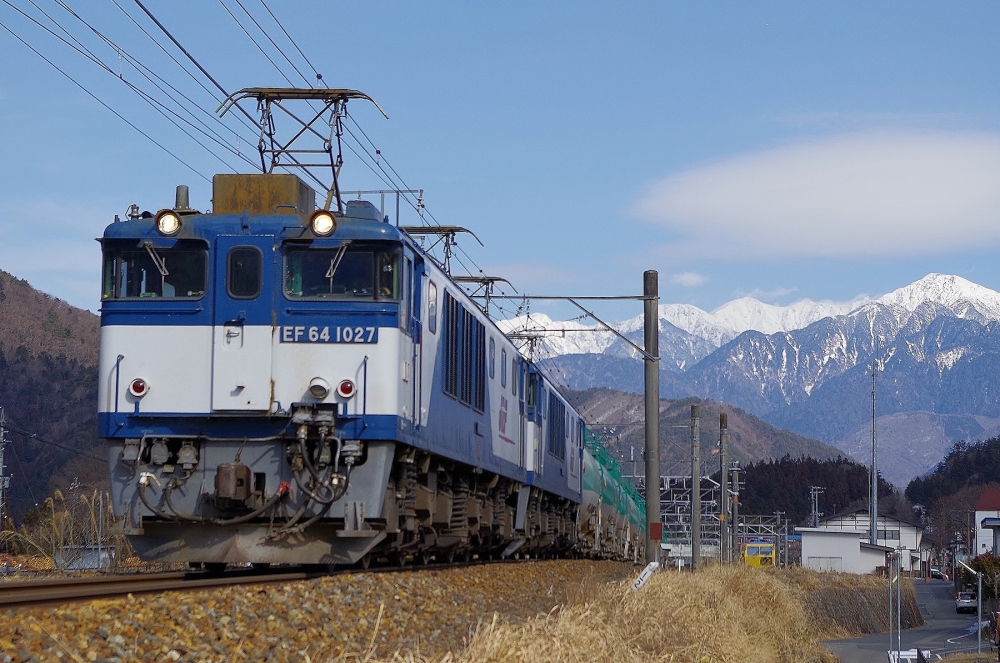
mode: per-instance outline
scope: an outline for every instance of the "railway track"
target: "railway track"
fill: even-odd
[[[512,563],[519,560],[491,560],[478,560],[410,566],[374,566],[369,569],[345,568],[326,570],[305,570],[294,568],[230,570],[225,572],[184,571],[156,573],[141,573],[73,578],[58,578],[0,583],[0,610],[14,608],[48,606],[78,601],[120,597],[124,595],[215,588],[235,585],[272,584],[306,580],[327,576],[357,573],[416,572],[424,568],[441,569],[490,564]]]
[[[250,570],[213,574],[201,572],[176,572],[48,579],[0,583],[0,609],[52,605],[76,601],[118,597],[133,594],[204,589],[242,584],[269,584],[295,581],[348,572],[349,570],[323,572],[283,569],[272,571],[262,571]]]

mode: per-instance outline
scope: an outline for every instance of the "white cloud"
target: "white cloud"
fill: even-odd
[[[670,282],[674,284],[686,287],[696,287],[706,283],[708,279],[704,276],[695,272],[684,272],[682,273],[674,274],[669,277]]]
[[[768,290],[757,288],[747,291],[738,291],[735,293],[737,297],[750,297],[761,301],[768,302],[782,298],[797,291],[797,288],[791,287],[779,287],[774,289]]]
[[[749,258],[766,256],[843,257],[930,254],[1000,245],[1000,133],[855,134],[788,146],[737,157],[672,175],[654,184],[634,208],[636,214],[673,230],[681,239],[674,248],[685,252],[711,250]]]

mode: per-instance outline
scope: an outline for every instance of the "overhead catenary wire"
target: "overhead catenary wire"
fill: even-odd
[[[220,4],[234,21],[268,61],[279,73],[289,86],[294,87],[293,83],[283,71],[266,52],[249,32],[243,24],[229,8],[223,0],[219,0]]]
[[[313,83],[303,74],[294,63],[284,52],[278,44],[273,40],[268,32],[260,24],[256,19],[246,8],[240,0],[235,0],[236,3],[250,19],[258,29],[268,40],[280,54],[303,80],[308,85],[312,87]]]
[[[185,111],[204,128],[203,134],[210,133],[215,142],[235,155],[254,165],[253,161],[241,154],[234,148],[218,133],[192,111],[192,107],[212,118],[215,122],[232,134],[236,139],[246,141],[246,138],[227,125],[213,112],[207,109],[159,75],[69,7],[63,0],[54,1],[79,21],[121,57],[131,64],[136,71],[152,84],[169,100],[175,102],[177,106]],[[141,94],[146,94],[135,87],[118,74],[118,78]],[[113,75],[115,74],[102,60],[97,63]],[[188,105],[176,103],[174,95],[186,101]],[[58,22],[50,18],[57,25],[69,34]],[[173,94],[167,92],[162,86],[168,87]],[[34,6],[34,0],[30,0]]]
[[[6,429],[24,437],[40,443],[46,445],[84,457],[102,462],[106,462],[107,458],[102,458],[83,451],[54,442],[45,439],[32,432],[22,429],[7,422]]]
[[[170,115],[174,115],[178,120],[187,124],[209,138],[214,140],[198,127],[174,111],[157,102],[154,97],[126,79],[120,74],[116,74],[111,68],[74,36],[61,24],[39,7],[33,0],[28,1],[75,43],[71,44],[69,40],[12,4],[7,0],[1,0],[6,4],[39,27],[99,67],[119,80],[165,118],[179,130],[210,154],[221,161],[226,167],[231,168],[229,164],[211,149],[178,124]],[[54,0],[70,13],[79,19],[107,43],[121,53],[119,49],[65,5],[59,0]],[[227,144],[216,140],[221,145],[228,148]],[[95,94],[86,91],[96,98]],[[22,39],[22,43],[28,44]],[[56,67],[60,72],[66,74]]]
[[[67,72],[61,68],[22,38],[4,22],[0,21],[0,26],[20,42],[89,96],[170,156],[207,182],[212,181],[197,169],[115,110]]]
[[[10,444],[10,448],[12,453],[23,476],[28,476],[23,464],[19,457],[14,444]],[[37,507],[39,503],[31,487],[30,482],[25,482],[25,486],[27,487],[32,503]]]
[[[229,168],[233,166],[218,149],[253,166],[253,161],[238,148],[239,141],[253,142],[220,120],[223,129],[215,129],[198,116],[198,112],[214,115],[95,27],[61,0],[52,0],[77,19],[105,43],[122,60],[126,62],[159,93],[145,90],[115,71],[51,15],[47,13],[33,0],[29,0],[33,6],[67,36],[61,36],[32,17],[24,15],[78,53],[121,81],[175,127]],[[351,126],[345,126],[348,149],[354,143],[358,148],[350,150],[387,187],[395,189],[424,223],[441,226],[440,222],[422,200],[404,192],[409,188],[405,180],[353,117],[344,113]],[[5,24],[6,30],[98,102],[173,158],[205,180],[210,181],[207,176],[104,101],[87,87]],[[229,94],[218,80],[194,57],[141,0],[134,0],[136,6],[224,98]],[[117,0],[112,0],[114,6],[215,102],[219,100],[194,72],[176,57]],[[233,0],[287,63],[309,86],[313,84],[291,56],[268,32],[243,0]],[[224,1],[219,0],[227,12],[285,80],[291,83],[283,68],[251,33],[247,26]],[[263,8],[315,75],[318,82],[322,76],[264,0],[260,0]],[[484,272],[462,245],[455,244],[456,263],[471,275]],[[259,123],[241,106],[239,121],[246,129],[259,131]],[[325,186],[313,173],[304,168],[304,174],[321,186]],[[236,148],[220,134],[223,130],[237,142]],[[25,15],[7,0],[3,0],[7,5]],[[292,164],[300,166],[295,158],[291,157]],[[162,100],[177,104],[172,107]],[[286,169],[294,166],[281,164]]]
[[[260,0],[262,5],[275,23],[283,33],[299,54],[312,70],[315,76],[317,81],[321,81],[323,78],[316,68],[284,27],[277,17],[268,6],[265,0]]]
[[[220,97],[207,86],[168,50],[127,11],[119,4],[118,0],[111,0],[114,5],[151,41],[193,81],[211,98],[216,106],[224,101],[225,97]],[[233,115],[243,126],[256,134],[260,128],[247,113],[242,115]],[[213,110],[210,114],[223,124],[220,118],[215,114]]]
[[[142,4],[141,0],[133,0],[136,4],[172,42],[227,99],[230,95],[222,85],[213,77],[208,72],[180,43],[160,21]],[[303,168],[302,171],[321,187],[326,187],[323,182],[307,169]],[[238,104],[233,104],[242,113],[247,117],[250,122],[256,125],[257,121],[250,115],[248,111]],[[302,167],[294,156],[289,156],[290,161]]]

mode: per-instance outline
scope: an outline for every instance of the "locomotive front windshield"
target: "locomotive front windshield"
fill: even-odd
[[[286,251],[284,261],[284,291],[289,298],[304,299],[397,300],[400,296],[400,250],[396,248],[386,248],[367,246],[342,245],[332,249],[291,249]]]
[[[156,248],[148,243],[141,247],[117,248],[105,246],[102,299],[160,298],[195,299],[203,296],[206,288],[207,252],[198,248]]]

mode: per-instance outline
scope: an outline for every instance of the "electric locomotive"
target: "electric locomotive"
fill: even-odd
[[[100,434],[107,444],[114,507],[137,553],[146,560],[216,565],[231,563],[363,564],[377,558],[403,563],[456,557],[578,553],[623,557],[641,550],[645,520],[640,500],[585,448],[585,422],[407,231],[390,223],[372,202],[349,200],[342,212],[317,209],[314,192],[293,174],[216,175],[210,214],[191,209],[181,186],[174,207],[110,224],[101,239],[103,255],[99,405]]]

